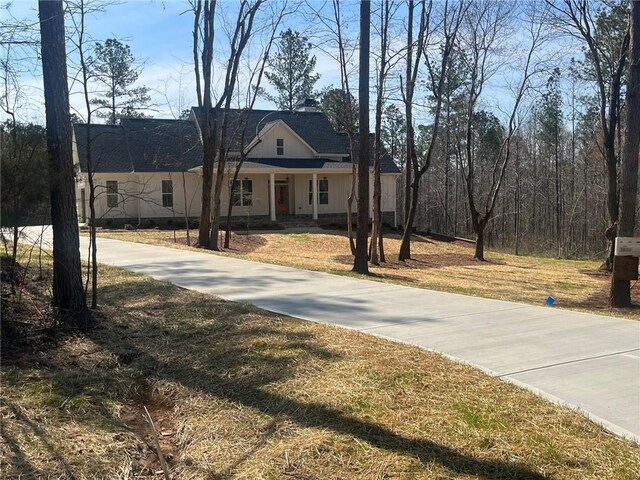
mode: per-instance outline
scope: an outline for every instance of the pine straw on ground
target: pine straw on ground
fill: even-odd
[[[619,316],[632,319],[640,319],[640,308],[626,309],[613,309],[609,307],[610,275],[598,269],[599,262],[580,260],[562,260],[540,257],[520,256],[488,250],[486,254],[487,262],[479,262],[473,259],[473,245],[465,242],[445,242],[423,237],[414,237],[411,260],[403,263],[397,260],[400,243],[399,235],[391,234],[384,239],[387,263],[370,267],[374,280],[397,283],[410,286],[544,306],[549,295],[555,299],[557,307],[605,315]],[[307,232],[305,233],[264,232],[260,233],[232,233],[231,249],[222,254],[258,261],[339,274],[349,274],[353,263],[345,233],[336,231]],[[176,231],[176,242],[172,231],[152,230],[127,231],[103,230],[98,235],[110,238],[181,248],[188,248],[184,231]],[[640,283],[632,291],[632,299],[636,305],[640,305]],[[197,238],[197,230],[192,237],[192,242]]]
[[[161,437],[161,447],[174,479],[421,479],[636,479],[640,477],[640,446],[615,437],[573,411],[556,406],[524,390],[433,353],[340,328],[293,319],[186,290],[114,268],[101,267],[99,310],[95,315],[95,325],[86,332],[62,331],[26,348],[3,350],[2,387],[2,478],[163,478],[150,429],[142,414],[146,405]],[[35,303],[14,304],[8,291],[3,289],[3,343],[5,321],[32,317]],[[34,299],[50,278],[47,273],[44,280],[26,285]]]

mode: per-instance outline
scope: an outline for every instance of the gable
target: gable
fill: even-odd
[[[248,143],[255,137],[256,133],[262,131],[266,126],[275,122],[283,122],[305,143],[320,156],[341,156],[348,155],[348,143],[345,137],[334,130],[325,114],[321,112],[309,112],[262,110],[233,110],[229,110],[227,137],[230,143],[230,151],[239,153],[243,129],[245,133],[244,141]],[[191,117],[198,122],[201,129],[204,124],[204,109],[200,107],[193,107]],[[211,113],[216,117],[216,110]]]
[[[258,142],[249,153],[249,158],[313,158],[317,157],[317,153],[312,150],[309,145],[287,126],[287,125],[279,121],[267,126],[260,131],[258,135],[253,141]],[[282,146],[279,149],[279,142]],[[280,150],[283,154],[278,154]]]

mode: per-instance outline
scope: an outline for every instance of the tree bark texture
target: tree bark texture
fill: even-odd
[[[369,204],[369,61],[370,39],[370,0],[360,0],[360,39],[359,62],[359,127],[360,131],[359,140],[358,181],[356,249],[354,260],[353,272],[368,274],[368,258],[367,251]]]
[[[82,283],[77,212],[76,207],[74,172],[72,157],[72,141],[67,78],[63,5],[61,1],[39,1],[41,47],[49,164],[51,208],[53,232],[53,303],[61,312],[76,315],[86,310]]]
[[[204,121],[201,125],[201,133],[203,145],[203,176],[200,219],[198,241],[198,246],[205,248],[210,248],[211,206],[211,201],[213,181],[213,173],[216,150],[216,112],[212,111],[211,89],[214,40],[214,22],[216,2],[205,0],[203,9],[201,0],[199,0],[194,11],[195,16],[194,23],[194,60],[195,75],[198,80],[202,76],[202,87],[199,81],[196,83],[199,105],[204,111]],[[197,44],[199,36],[199,22],[201,11],[203,16],[202,35],[202,73],[198,69],[198,51]]]
[[[636,227],[636,220],[635,216],[638,190],[638,166],[640,159],[640,22],[640,1],[631,1],[631,17],[629,64],[626,98],[626,128],[622,159],[620,187],[620,207],[618,229],[618,235],[623,237],[634,236]],[[629,281],[615,281],[612,274],[611,293],[611,307],[626,307],[631,306],[631,290]]]

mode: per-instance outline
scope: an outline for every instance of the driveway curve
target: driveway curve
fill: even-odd
[[[238,259],[207,253],[167,248],[107,239],[98,239],[98,258],[101,263],[121,267],[184,287],[234,301],[247,302],[267,310],[312,321],[329,323],[419,346],[472,365],[490,374],[524,387],[550,400],[577,410],[616,434],[640,442],[640,322],[622,319],[427,290]],[[33,227],[25,232],[33,240],[42,229]],[[86,254],[87,238],[81,238],[81,251]],[[45,239],[50,238],[50,232],[45,232]]]

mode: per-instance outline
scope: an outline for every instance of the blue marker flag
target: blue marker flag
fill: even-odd
[[[547,298],[545,303],[547,303],[545,304],[551,306],[555,304],[555,300],[552,296],[550,296],[548,297]]]

